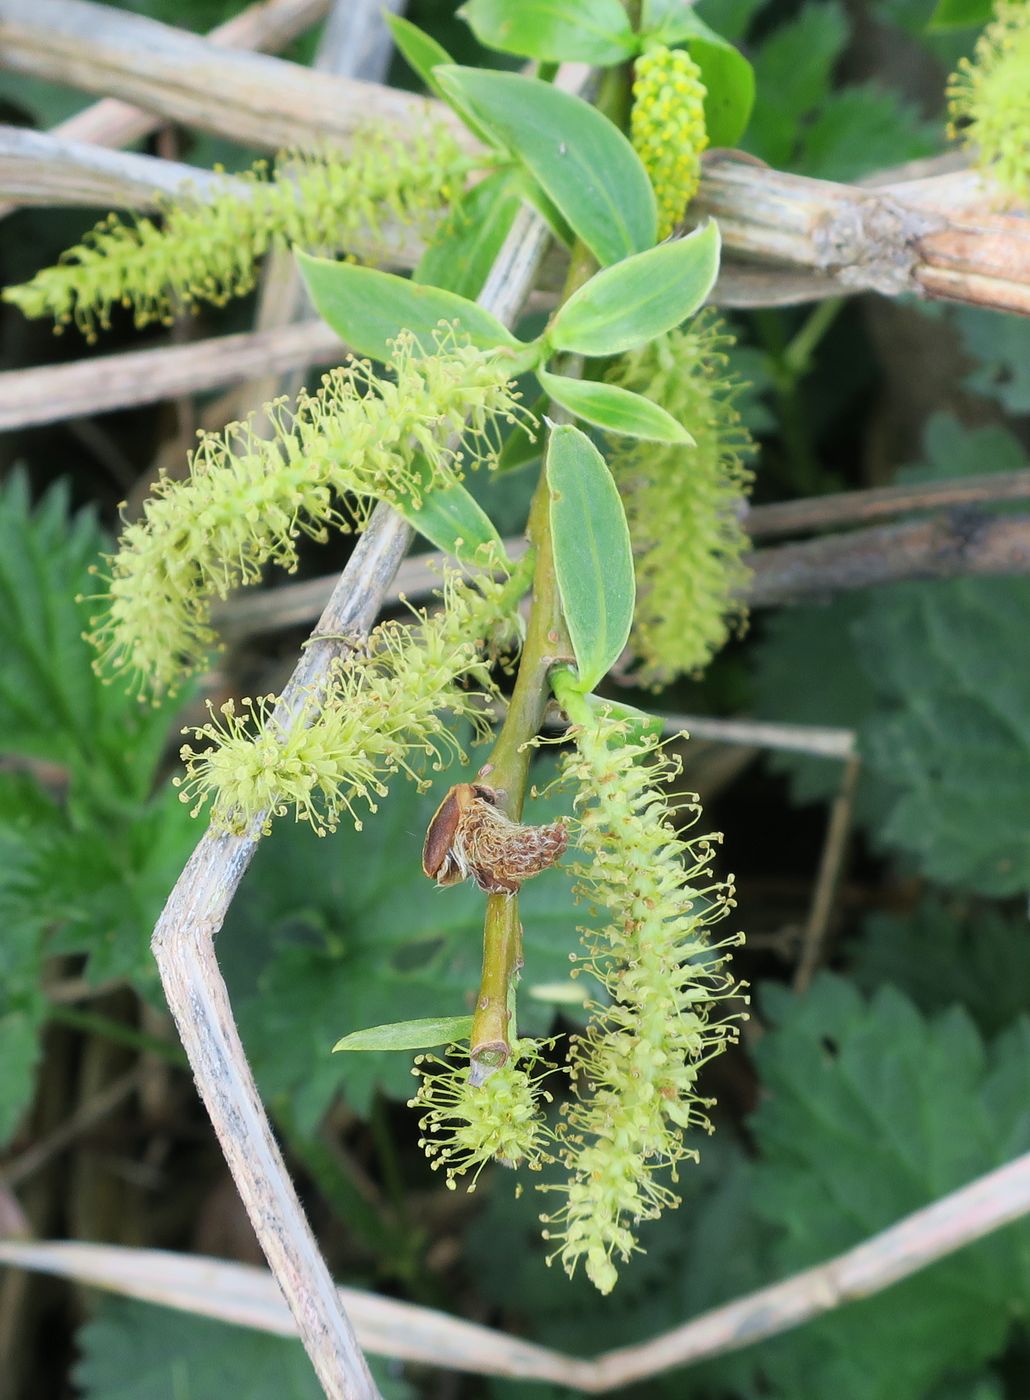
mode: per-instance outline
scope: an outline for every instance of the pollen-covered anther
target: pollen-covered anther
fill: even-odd
[[[423,871],[441,887],[472,878],[485,893],[513,895],[524,881],[554,864],[567,848],[568,832],[562,820],[546,826],[523,825],[510,819],[500,805],[499,793],[484,784],[454,784],[430,821],[423,851]]]

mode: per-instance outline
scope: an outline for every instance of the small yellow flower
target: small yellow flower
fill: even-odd
[[[661,241],[671,233],[700,184],[701,156],[708,144],[704,113],[705,88],[697,65],[686,51],[657,45],[636,59],[631,118],[631,140],[652,182],[658,201],[658,237]]]
[[[1030,5],[1024,0],[997,0],[994,19],[978,38],[972,60],[963,58],[948,83],[950,134],[976,150],[978,167],[991,176],[1016,204],[1030,204]]]

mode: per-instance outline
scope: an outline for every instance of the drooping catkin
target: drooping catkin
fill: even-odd
[[[262,814],[266,831],[273,817],[289,814],[308,822],[319,835],[334,830],[345,813],[361,828],[360,807],[373,812],[391,777],[402,771],[414,777],[413,763],[426,758],[435,768],[465,757],[454,731],[456,717],[481,727],[481,701],[493,693],[485,649],[514,639],[512,620],[527,577],[518,569],[507,579],[486,573],[466,582],[448,574],[444,581],[442,610],[432,615],[418,614],[412,624],[386,620],[373,631],[366,644],[336,663],[322,686],[287,714],[274,695],[223,704],[205,724],[189,731],[205,748],[182,747],[187,771],[179,793],[197,815],[206,804],[215,827],[234,832],[244,831]]]
[[[419,498],[425,490],[452,482],[461,469],[462,453],[450,443],[460,435],[469,461],[493,461],[500,444],[499,423],[525,417],[501,357],[459,343],[445,330],[436,354],[424,356],[408,334],[397,338],[390,380],[376,374],[367,362],[354,361],[325,375],[317,394],[302,393],[292,411],[280,400],[265,408],[272,435],[261,436],[250,421],[201,436],[184,479],[160,478],[141,519],[126,526],[110,564],[105,610],[93,619],[91,637],[104,671],[128,674],[140,686],[165,691],[203,664],[216,639],[210,624],[210,603],[236,587],[256,582],[269,562],[293,571],[301,534],[324,541],[329,526],[362,526],[375,499]]]
[[[695,438],[694,446],[657,444],[624,437],[610,439],[609,463],[625,504],[635,559],[638,595],[630,643],[640,662],[640,680],[647,685],[664,685],[679,675],[699,672],[746,619],[743,595],[750,573],[743,559],[750,543],[741,521],[753,475],[745,464],[755,448],[734,404],[743,385],[728,372],[726,351],[734,342],[715,313],[705,310],[686,328],[674,330],[614,361],[607,375],[609,381],[647,396],[670,412]]]
[[[562,1208],[544,1219],[566,1271],[572,1275],[580,1261],[597,1289],[607,1294],[617,1281],[616,1259],[625,1261],[636,1248],[634,1227],[678,1203],[659,1172],[675,1182],[677,1163],[698,1155],[682,1141],[686,1128],[712,1129],[705,1111],[712,1101],[698,1096],[696,1082],[702,1063],[720,1053],[736,1037],[736,1020],[722,1013],[722,1004],[742,993],[727,967],[727,949],[742,942],[742,934],[712,943],[707,930],[734,906],[732,878],[715,883],[709,868],[716,836],[684,838],[678,830],[684,809],[671,807],[663,787],[678,770],[654,737],[632,738],[625,721],[596,713],[572,729],[573,747],[563,761],[564,776],[576,785],[581,863],[575,867],[578,896],[601,915],[603,927],[586,930],[587,952],[579,967],[601,983],[607,1004],[594,1005],[588,1030],[573,1041],[572,1074],[576,1096],[561,1131],[561,1155],[569,1171]],[[695,822],[701,810],[696,805],[686,810]]]
[[[41,270],[27,283],[7,288],[2,295],[30,318],[53,316],[58,330],[72,323],[91,341],[110,326],[112,307],[131,307],[137,328],[156,321],[170,323],[176,314],[205,302],[219,306],[255,287],[258,260],[272,248],[289,246],[326,254],[345,252],[376,239],[387,220],[425,230],[459,191],[469,162],[446,130],[434,124],[412,129],[403,142],[387,134],[370,133],[358,139],[347,155],[332,149],[284,153],[269,170],[263,161],[241,177],[245,190],[229,185],[206,201],[184,194],[164,205],[160,218],[108,215],[54,266]]]
[[[977,40],[972,59],[963,58],[948,83],[950,132],[974,150],[978,166],[989,175],[1015,204],[1030,205],[1030,5],[1024,0],[995,0],[994,17]]]
[[[708,144],[704,110],[706,93],[699,67],[685,50],[656,45],[636,60],[630,130],[632,143],[650,177],[658,201],[658,240],[667,238],[683,215],[684,209],[697,191],[701,174],[701,156]]]

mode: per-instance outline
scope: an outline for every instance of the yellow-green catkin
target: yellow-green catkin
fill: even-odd
[[[209,803],[212,823],[218,828],[240,833],[261,816],[266,831],[273,818],[291,813],[321,835],[334,830],[345,813],[361,828],[360,807],[373,812],[391,777],[402,771],[417,779],[413,764],[424,759],[437,768],[466,758],[454,733],[456,717],[482,726],[482,700],[493,693],[484,651],[496,643],[499,628],[508,642],[514,637],[513,617],[526,581],[520,570],[507,579],[484,573],[471,582],[445,578],[442,610],[430,616],[419,614],[413,623],[383,622],[366,642],[337,663],[319,689],[289,708],[273,696],[224,703],[205,725],[189,730],[206,748],[182,747],[187,774],[179,783],[181,799],[191,805],[194,816]]]
[[[220,306],[254,288],[259,258],[272,248],[288,246],[330,255],[375,242],[387,220],[426,229],[461,187],[468,160],[445,129],[435,126],[407,133],[403,143],[389,135],[367,134],[346,154],[330,149],[287,153],[277,159],[271,171],[261,162],[241,178],[246,190],[228,185],[207,201],[184,196],[165,205],[160,222],[145,216],[106,218],[54,266],[41,271],[27,283],[5,289],[3,296],[31,318],[53,316],[58,330],[73,322],[90,341],[109,327],[112,307],[132,308],[136,327],[172,320],[175,314],[204,302]]]
[[[474,1174],[468,1189],[474,1190],[483,1167],[493,1160],[510,1167],[538,1170],[553,1158],[549,1149],[555,1136],[543,1117],[542,1108],[552,1096],[540,1086],[554,1068],[541,1058],[542,1046],[529,1040],[516,1041],[508,1064],[491,1072],[483,1084],[476,1085],[471,1082],[467,1047],[451,1047],[449,1054],[462,1060],[458,1064],[432,1056],[418,1056],[413,1072],[421,1078],[418,1091],[408,1104],[421,1112],[420,1125],[423,1135],[418,1141],[434,1169],[444,1169],[449,1189],[455,1189],[456,1179],[471,1170]]]
[[[270,435],[258,432],[252,422],[230,424],[223,432],[202,435],[183,480],[161,477],[140,521],[127,524],[110,564],[105,611],[92,620],[90,637],[105,672],[126,674],[141,688],[163,692],[203,665],[216,638],[210,624],[210,603],[238,586],[257,582],[268,563],[295,570],[299,536],[325,540],[328,526],[363,525],[374,499],[419,501],[422,491],[453,481],[465,461],[493,463],[499,450],[501,422],[526,419],[501,357],[455,341],[453,334],[444,330],[437,354],[424,356],[408,334],[397,338],[390,380],[376,375],[367,362],[354,361],[325,375],[317,394],[302,393],[292,411],[280,400],[265,408]]]
[[[656,45],[636,60],[630,130],[632,143],[650,177],[658,202],[658,240],[666,239],[682,217],[685,208],[696,192],[701,178],[701,156],[708,144],[704,112],[705,89],[699,67],[685,50]]]
[[[728,967],[725,949],[744,941],[740,934],[712,944],[707,930],[734,906],[732,880],[713,882],[710,866],[716,836],[686,838],[679,832],[684,814],[696,822],[701,808],[673,808],[664,787],[680,766],[661,751],[657,737],[633,737],[625,721],[596,714],[572,730],[574,747],[563,760],[564,775],[577,786],[580,825],[577,844],[584,858],[575,868],[578,896],[603,916],[603,927],[587,931],[587,956],[579,963],[605,990],[607,1004],[594,1006],[587,1032],[573,1042],[572,1073],[576,1096],[562,1129],[562,1156],[570,1171],[563,1208],[545,1219],[565,1269],[571,1275],[581,1261],[596,1288],[607,1294],[617,1281],[616,1259],[626,1261],[636,1248],[634,1227],[679,1202],[659,1173],[675,1182],[677,1164],[698,1154],[684,1144],[682,1133],[689,1128],[712,1131],[706,1112],[712,1101],[698,1096],[694,1085],[702,1065],[736,1038],[736,1019],[723,1014],[723,1003],[742,994]]]
[[[640,680],[651,687],[666,684],[678,675],[699,673],[747,617],[742,595],[751,574],[743,559],[749,544],[742,520],[753,476],[746,464],[755,448],[734,404],[743,385],[728,372],[727,350],[734,342],[715,313],[706,310],[687,327],[672,331],[617,359],[607,374],[608,381],[645,395],[669,411],[694,436],[694,446],[657,444],[624,437],[610,439],[610,465],[625,504],[635,558],[638,594],[631,644],[640,664]]]
[[[978,164],[1015,204],[1030,205],[1030,5],[1024,0],[998,0],[994,8],[994,18],[978,38],[972,59],[962,59],[948,83],[950,134],[976,150]]]

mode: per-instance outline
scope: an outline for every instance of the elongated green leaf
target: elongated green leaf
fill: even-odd
[[[426,490],[419,505],[415,505],[410,496],[394,499],[393,504],[409,523],[439,549],[464,562],[474,563],[477,550],[491,543],[502,549],[499,536],[492,522],[465,487],[456,482],[448,487]],[[414,469],[428,488],[432,473],[421,458]]]
[[[712,221],[683,239],[661,245],[596,274],[560,308],[546,336],[553,349],[593,356],[605,356],[628,350],[673,328],[702,305],[718,273],[720,244],[717,226]]]
[[[656,236],[656,211],[654,193],[643,166],[627,139],[609,120],[583,100],[538,80],[518,75],[451,66],[436,69],[436,77],[450,98],[466,103],[486,126],[518,157],[602,266],[652,247]]]
[[[508,169],[497,171],[465,193],[455,206],[451,217],[427,249],[413,274],[415,282],[436,286],[469,298],[478,296],[521,204],[521,172]]]
[[[470,0],[456,12],[468,22],[479,41],[487,47],[550,62],[579,61],[591,64],[608,65],[622,62],[635,51],[635,39],[625,10],[618,0],[513,0]]]
[[[537,374],[541,385],[552,399],[585,421],[613,433],[654,441],[692,445],[694,440],[688,431],[667,411],[639,394],[610,384],[558,376],[538,369]]]
[[[486,349],[497,347],[518,348],[521,343],[486,309],[451,291],[419,284],[391,273],[315,257],[299,252],[295,256],[317,312],[356,353],[384,362],[391,358],[390,342],[403,330],[409,330],[427,353],[434,349],[434,334],[442,320],[451,324],[474,345]]]
[[[659,17],[652,9],[653,34],[660,42],[672,45],[684,44],[699,67],[706,92],[704,105],[706,128],[712,147],[734,146],[747,128],[755,98],[755,81],[753,67],[740,51],[701,20],[691,8],[681,7]],[[645,8],[645,33],[649,23],[648,12]]]
[[[454,62],[445,49],[430,35],[404,17],[392,13],[383,7],[383,18],[388,26],[395,45],[412,69],[437,97],[444,98],[433,74],[434,67]]]
[[[936,31],[983,26],[988,22],[993,12],[992,0],[939,0],[927,26],[932,31]]]
[[[341,1038],[333,1047],[333,1051],[370,1051],[409,1050],[435,1047],[468,1039],[471,1033],[473,1018],[468,1015],[417,1019],[375,1026],[350,1033]]]
[[[635,582],[630,538],[622,501],[604,459],[587,437],[575,427],[564,425],[552,429],[546,461],[554,560],[563,609],[584,690],[592,690],[618,658],[628,638],[635,600]]]

